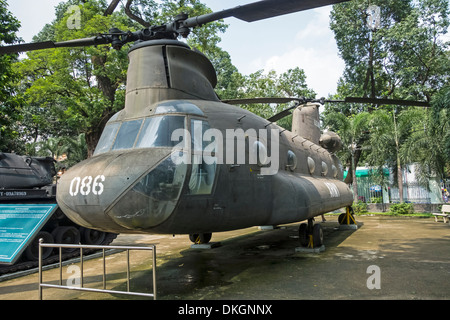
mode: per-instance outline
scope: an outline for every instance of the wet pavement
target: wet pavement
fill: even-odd
[[[188,236],[150,235],[120,235],[112,244],[119,245],[143,246],[156,243],[157,257],[157,300],[244,300],[351,299],[386,299],[391,300],[432,299],[450,299],[450,225],[434,221],[434,218],[418,218],[371,216],[357,217],[359,229],[355,230],[340,230],[336,216],[326,216],[327,222],[323,223],[325,251],[318,253],[300,253],[295,250],[299,246],[298,237],[298,224],[287,225],[277,229],[260,231],[257,227],[234,231],[213,234],[212,242],[220,242],[220,246],[210,249],[192,249]],[[14,279],[0,282],[0,300],[38,300],[38,274],[34,273]],[[152,292],[152,274],[151,253],[133,250],[130,254],[131,270],[131,291]],[[107,288],[113,290],[126,290],[126,255],[122,252],[107,256]],[[105,294],[45,288],[42,295],[45,300],[56,300],[137,299],[133,297],[116,294]],[[93,259],[83,262],[84,286],[95,288],[102,288],[102,259]],[[59,268],[43,272],[44,282],[58,284]],[[64,285],[76,274],[66,266],[63,270]]]

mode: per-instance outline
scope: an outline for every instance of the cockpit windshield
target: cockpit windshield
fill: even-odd
[[[172,147],[180,142],[171,140],[172,132],[177,129],[181,129],[185,128],[185,116],[164,115],[162,116],[150,117],[145,119],[133,120],[129,121],[108,123],[105,128],[95,150],[94,155],[114,150],[137,148],[164,147]]]
[[[162,147],[172,147],[176,145],[179,141],[172,141],[171,138],[173,131],[180,128],[184,128],[184,117],[180,116],[159,116],[157,117],[147,118],[144,123],[143,127],[139,136],[136,143],[135,148]]]

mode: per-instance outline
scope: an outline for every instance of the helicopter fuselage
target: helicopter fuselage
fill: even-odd
[[[214,94],[215,74],[211,64],[204,56],[178,41],[146,41],[131,48],[125,108],[112,117],[107,124],[93,156],[69,169],[59,180],[57,199],[61,209],[73,220],[84,227],[119,233],[140,233],[191,234],[224,231],[258,225],[277,225],[305,220],[352,204],[352,193],[342,179],[342,166],[336,156],[318,144],[317,138],[305,137],[294,130],[290,132],[244,109],[220,102]]]
[[[58,201],[64,212],[81,225],[111,232],[143,232],[177,234],[224,231],[258,225],[274,225],[304,220],[352,204],[352,196],[347,186],[342,180],[342,167],[336,157],[320,146],[302,137],[281,128],[245,110],[218,102],[195,100],[164,101],[161,106],[179,106],[190,107],[196,113],[178,113],[174,111],[126,121],[110,121],[105,129],[114,131],[108,137],[114,135],[116,139],[108,139],[105,146],[100,142],[95,155],[67,171],[61,179],[58,188]],[[190,148],[184,148],[184,139],[169,140],[175,130],[181,128],[191,132]],[[194,127],[201,123],[202,131],[202,146],[209,147],[213,151],[196,150]],[[279,135],[278,146],[270,139],[250,135],[260,130],[272,130]],[[212,129],[222,134],[222,153],[217,151],[218,141],[203,138]],[[277,162],[277,168],[270,174],[261,174],[262,169],[269,167]],[[255,145],[265,149],[256,154],[257,160],[250,163],[251,153],[256,150]],[[152,137],[146,147],[142,142],[150,133]],[[232,161],[225,150],[232,151]],[[243,163],[238,158],[243,154],[245,158]],[[278,159],[273,159],[273,154],[278,154]]]

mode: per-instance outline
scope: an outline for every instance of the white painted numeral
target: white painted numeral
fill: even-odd
[[[70,185],[69,192],[71,196],[76,196],[78,194],[80,182],[81,181],[80,177],[77,177],[73,178]]]
[[[324,183],[328,189],[330,193],[330,197],[332,198],[336,198],[340,197],[340,193],[338,187],[333,183],[326,182]]]
[[[105,181],[105,177],[102,175],[98,175],[93,180],[92,176],[86,176],[82,178],[80,177],[74,177],[70,183],[69,192],[70,196],[75,196],[79,193],[85,196],[89,195],[91,192],[95,195],[100,195],[104,192],[104,187],[103,182]]]
[[[92,176],[86,176],[82,179],[81,184],[80,193],[83,195],[87,195],[89,194],[91,190]]]
[[[99,175],[97,176],[96,176],[93,183],[92,190],[94,195],[100,195],[103,193],[104,187],[102,183],[103,182],[105,181],[105,177],[103,175]],[[101,180],[101,182],[98,181]]]

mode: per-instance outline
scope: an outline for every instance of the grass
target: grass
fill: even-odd
[[[380,215],[384,216],[407,217],[429,218],[434,216],[430,213],[420,213],[400,214],[392,213],[388,211],[386,212],[371,212],[359,213],[355,213],[356,216],[365,216]]]
[[[355,216],[374,216],[378,215],[383,216],[404,217],[409,217],[426,218],[435,217],[430,213],[422,213],[402,214],[396,214],[388,211],[386,212],[372,212],[354,213]],[[335,215],[337,216],[341,214],[342,213],[328,213],[326,214],[331,216]]]

